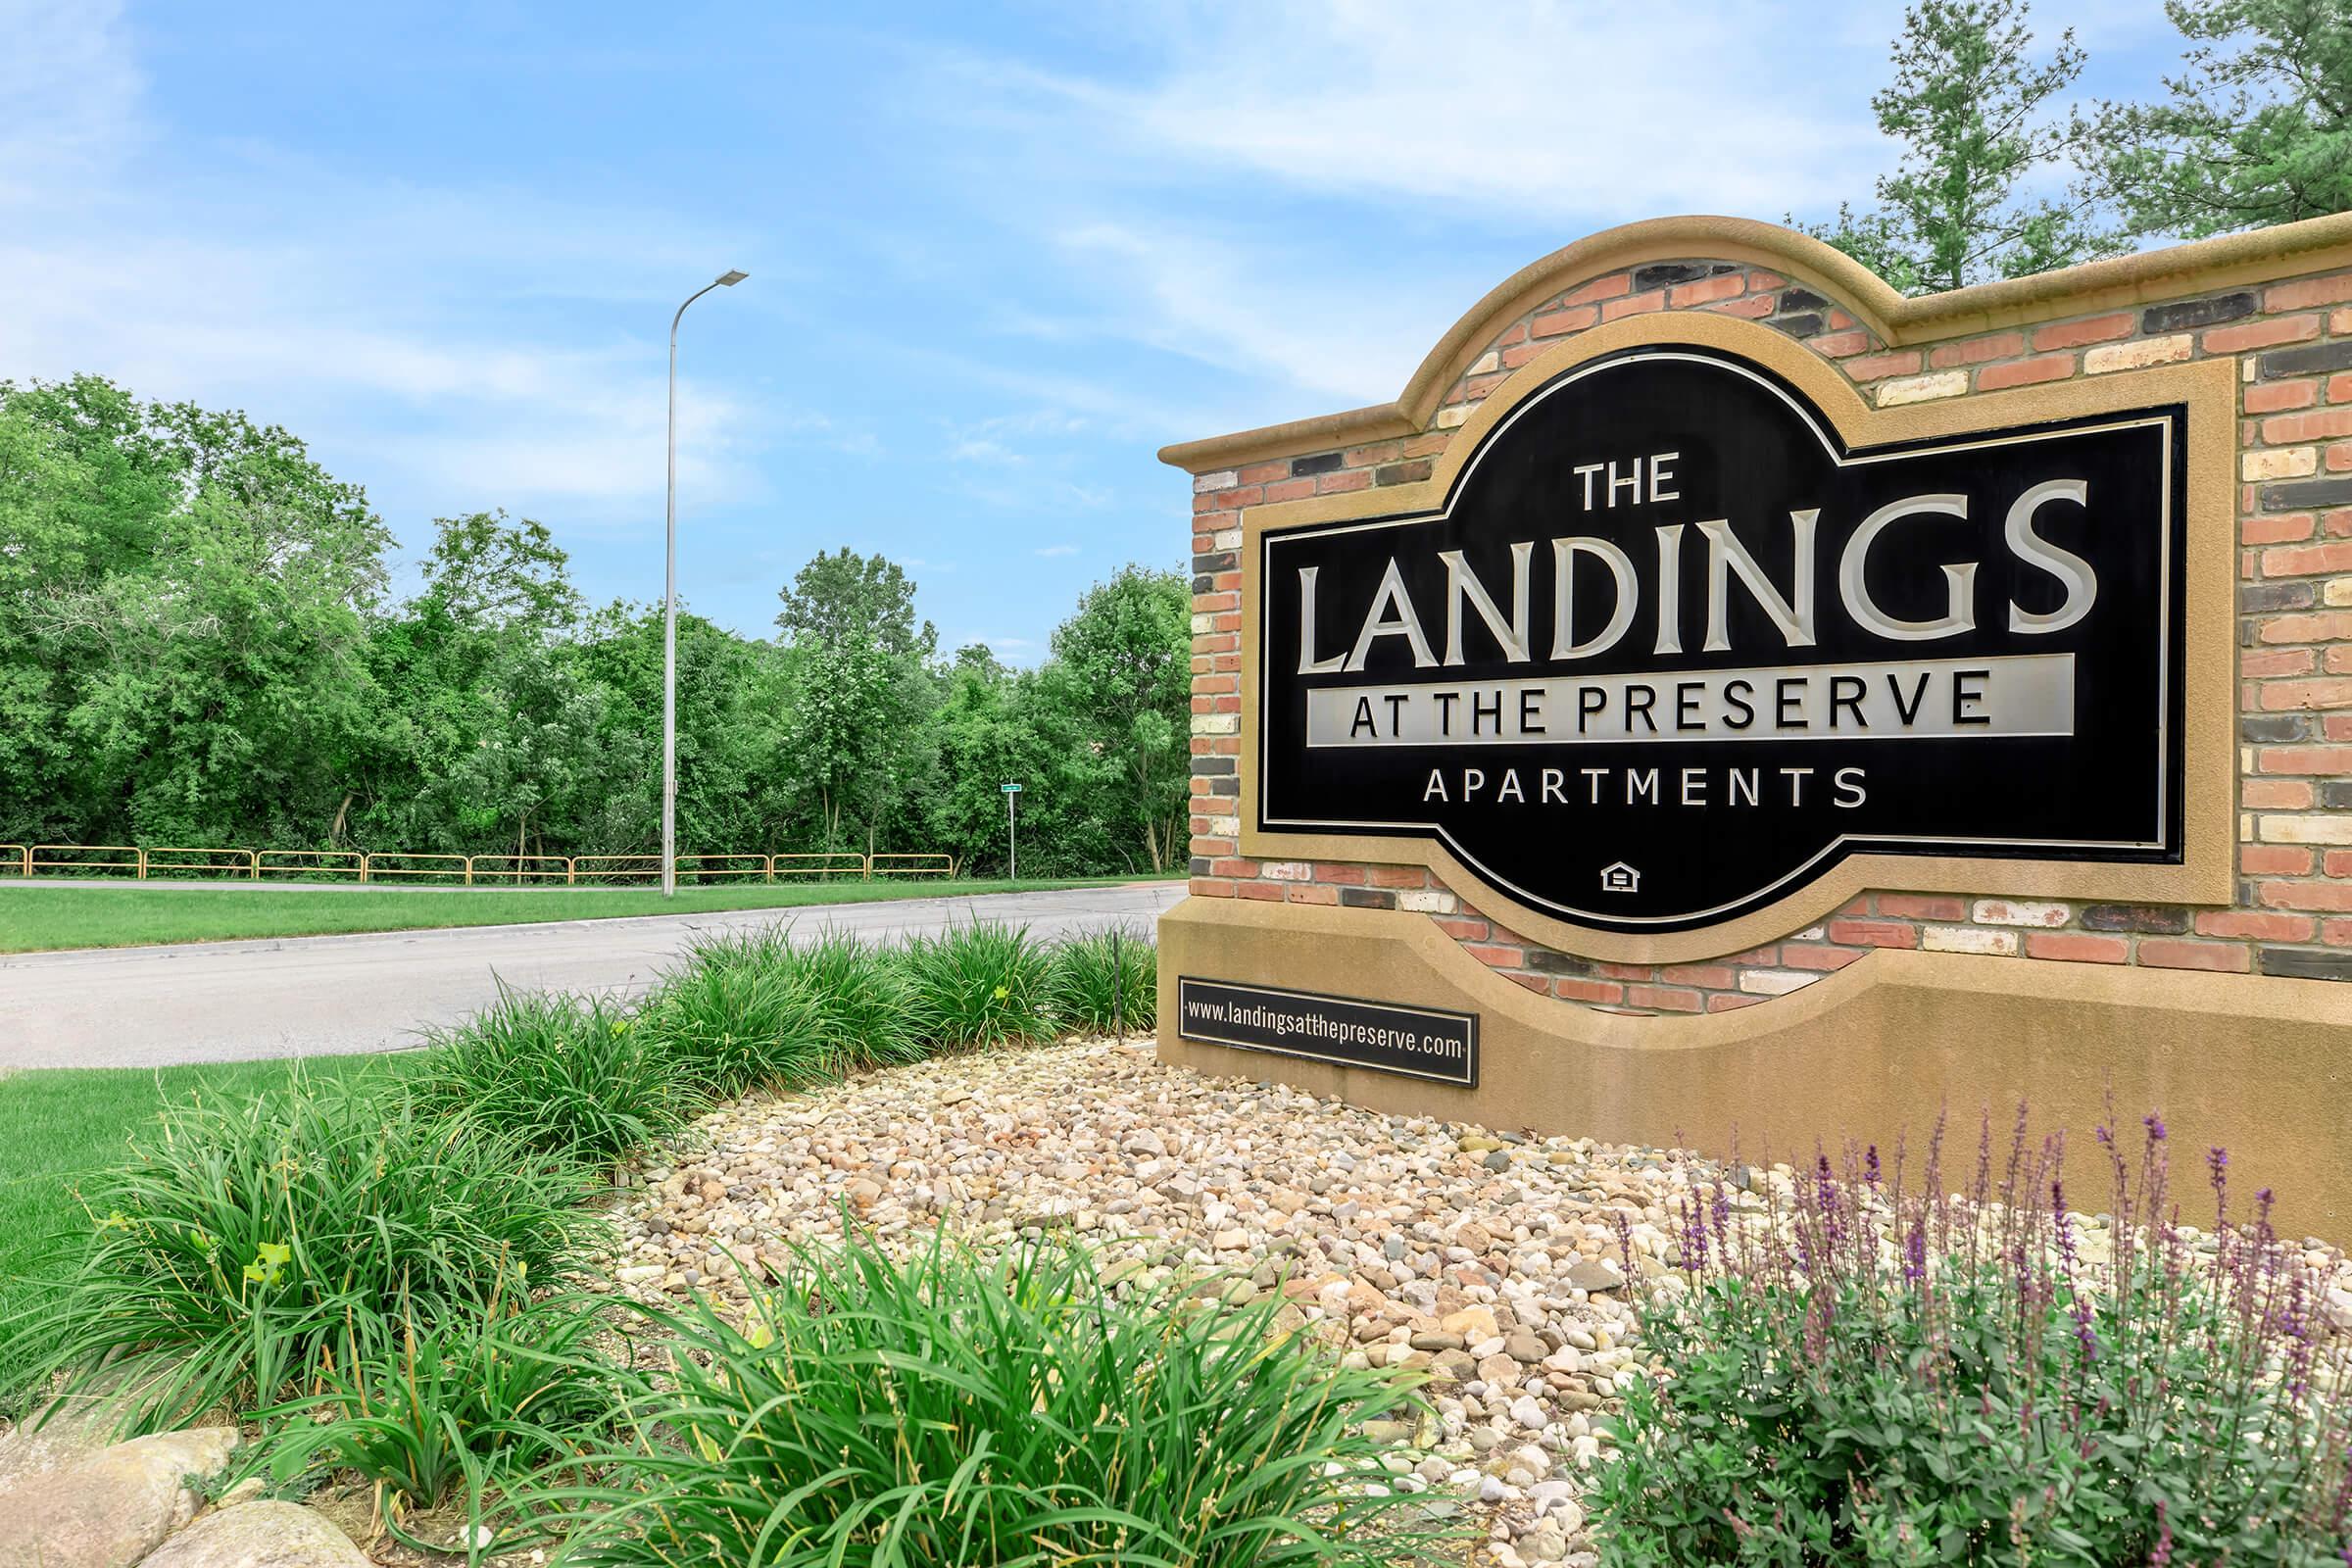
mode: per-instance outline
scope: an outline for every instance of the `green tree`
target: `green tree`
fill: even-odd
[[[2167,13],[2188,43],[2184,73],[2165,79],[2166,99],[2149,105],[2102,104],[2096,118],[2094,169],[2132,233],[2191,238],[2352,210],[2352,10],[2341,0],[2168,0]]]
[[[788,640],[785,662],[791,719],[787,756],[804,798],[811,806],[823,850],[875,846],[887,818],[904,815],[924,767],[918,742],[937,698],[927,662],[936,645],[936,629],[913,614],[913,582],[882,556],[862,557],[845,547],[837,553],[819,553],[782,592],[777,626]]]
[[[792,586],[781,592],[783,607],[775,622],[786,639],[796,644],[870,642],[893,658],[928,660],[936,653],[937,635],[931,621],[917,620],[913,606],[914,584],[902,567],[881,555],[862,556],[845,546],[837,552],[821,552],[799,571]]]
[[[684,853],[789,851],[803,847],[790,839],[792,802],[785,752],[790,701],[781,654],[771,645],[743,639],[681,607],[677,628],[678,835]],[[615,813],[614,848],[649,848],[658,836],[663,628],[660,607],[614,604],[593,615],[572,652],[585,677],[611,695],[596,744],[615,794],[607,808]]]
[[[1841,205],[1837,220],[1805,229],[1847,253],[1906,294],[1947,290],[1993,278],[2025,275],[2111,253],[2119,243],[2090,225],[2088,193],[2056,199],[2030,194],[2035,176],[2059,170],[2074,146],[2078,127],[2055,113],[2055,101],[2079,76],[2085,58],[2069,28],[2046,63],[2034,65],[2026,0],[1922,0],[1908,8],[1892,51],[1893,79],[1870,101],[1880,129],[1902,146],[1897,170],[1877,181],[1878,210],[1860,215]]]
[[[436,520],[436,538],[421,566],[425,586],[374,636],[369,649],[378,684],[391,700],[362,808],[367,839],[376,847],[426,847],[477,853],[542,853],[579,843],[582,823],[605,818],[601,798],[629,785],[598,751],[611,697],[584,677],[568,646],[581,615],[565,555],[543,524],[488,512]]]
[[[1064,699],[1086,732],[1090,754],[1100,762],[1108,814],[1155,871],[1176,863],[1184,841],[1189,798],[1190,633],[1191,601],[1188,580],[1178,572],[1131,564],[1084,595],[1074,615],[1056,628],[1053,640],[1055,666],[1048,685]]]
[[[0,388],[0,699],[26,738],[0,744],[0,833],[92,841],[308,844],[328,832],[346,775],[376,718],[365,657],[368,617],[382,587],[386,533],[359,489],[328,476],[293,436],[236,414],[146,403],[99,377]]]

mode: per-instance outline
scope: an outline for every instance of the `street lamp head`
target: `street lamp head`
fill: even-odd
[[[731,286],[746,279],[749,274],[739,270],[729,270],[720,275],[716,280],[718,284]]]

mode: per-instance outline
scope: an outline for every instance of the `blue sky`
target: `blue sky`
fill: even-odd
[[[234,406],[301,434],[337,475],[363,483],[412,558],[437,515],[498,507],[551,525],[592,600],[660,594],[664,333],[676,302],[729,266],[752,276],[690,311],[682,338],[681,584],[691,607],[751,635],[768,634],[777,586],[815,550],[848,544],[906,563],[947,648],[977,639],[1029,663],[1085,588],[1130,559],[1174,565],[1189,550],[1189,485],[1152,456],[1159,444],[1391,398],[1434,338],[1501,276],[1598,226],[1670,212],[1825,216],[1888,163],[1868,116],[1897,3],[1413,6],[1378,4],[352,6],[0,0],[0,378],[105,372],[146,395]],[[2071,23],[2093,56],[2086,93],[2146,95],[2179,52],[2157,0],[2077,0],[2036,8],[2045,38]]]

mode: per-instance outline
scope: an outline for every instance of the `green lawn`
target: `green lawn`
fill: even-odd
[[[318,1078],[413,1071],[423,1053],[311,1057],[154,1069],[39,1069],[0,1075],[0,1385],[7,1383],[13,1340],[24,1331],[20,1316],[38,1304],[50,1269],[43,1258],[58,1234],[92,1223],[74,1194],[80,1178],[120,1160],[131,1136],[151,1126],[162,1105],[197,1094],[244,1097],[286,1082],[296,1070]]]
[[[1136,878],[1104,878],[1059,881],[947,881],[907,878],[885,881],[684,888],[670,901],[652,889],[466,889],[307,890],[265,886],[10,886],[0,882],[0,953],[498,924],[754,908],[786,909],[825,904],[1112,885]]]

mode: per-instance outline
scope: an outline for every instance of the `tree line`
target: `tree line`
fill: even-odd
[[[547,527],[489,512],[439,520],[414,594],[390,595],[391,535],[359,487],[329,475],[287,431],[193,405],[147,402],[103,377],[0,385],[0,841],[556,855],[643,853],[659,847],[662,628],[659,605],[585,605]],[[1003,781],[1023,781],[1023,866],[1038,876],[1155,870],[1179,863],[1188,794],[1189,582],[1176,571],[1130,565],[1081,598],[1038,669],[1012,670],[977,644],[943,656],[901,566],[846,548],[816,556],[782,589],[774,638],[754,640],[682,611],[678,622],[678,840],[681,852],[949,851],[983,871],[1004,863]]]

